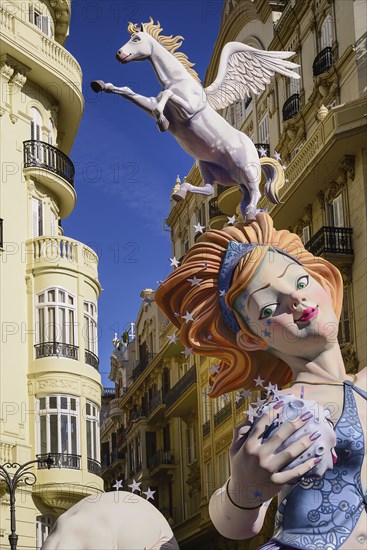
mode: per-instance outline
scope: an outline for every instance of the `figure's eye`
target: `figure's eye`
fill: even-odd
[[[308,286],[309,282],[309,277],[308,275],[300,277],[297,281],[297,289],[299,290],[303,289]]]
[[[135,36],[131,39],[132,41],[133,42],[137,42],[141,40],[139,36]]]
[[[276,309],[278,305],[278,304],[274,303],[276,304],[271,304],[266,306],[263,308],[262,309],[260,313],[260,319],[264,319],[269,317],[272,316]]]

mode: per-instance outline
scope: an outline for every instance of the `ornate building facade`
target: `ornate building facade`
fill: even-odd
[[[364,1],[322,0],[225,0],[219,34],[205,80],[206,86],[215,80],[222,48],[228,41],[239,41],[260,49],[295,51],[293,60],[300,64],[300,80],[294,82],[278,74],[260,96],[238,102],[221,112],[229,122],[249,136],[257,146],[259,153],[280,158],[285,170],[286,183],[280,192],[281,204],[273,205],[263,199],[260,206],[269,210],[277,229],[286,228],[298,233],[309,250],[328,259],[340,269],[344,280],[344,302],[338,336],[348,372],[355,372],[367,364],[367,272],[366,268],[367,226],[366,73],[366,6]],[[238,393],[214,399],[207,397],[210,369],[215,367],[215,360],[188,355],[175,338],[174,327],[163,319],[153,302],[142,306],[137,324],[136,366],[130,373],[121,362],[119,369],[112,369],[114,380],[119,381],[122,372],[127,372],[125,393],[115,396],[116,420],[102,436],[107,443],[106,456],[113,451],[113,434],[122,429],[120,464],[117,472],[111,464],[103,470],[108,484],[120,474],[128,484],[134,477],[155,487],[159,496],[158,507],[166,508],[181,549],[211,548],[241,550],[254,550],[271,536],[274,516],[269,513],[262,532],[253,539],[241,542],[225,539],[214,530],[208,514],[208,502],[214,490],[224,484],[229,474],[228,451],[235,426],[241,421],[248,402]],[[167,224],[171,228],[172,256],[180,259],[200,235],[194,225],[214,229],[221,229],[233,215],[239,218],[240,189],[217,186],[216,196],[210,198],[191,193],[182,203],[172,202]],[[203,183],[196,162],[186,179],[195,186]]]
[[[98,278],[98,259],[95,252],[82,243],[63,235],[60,221],[72,213],[76,200],[74,185],[74,167],[68,156],[83,112],[82,77],[80,66],[64,46],[69,29],[71,10],[71,0],[31,1],[18,2],[9,0],[0,5],[1,39],[0,76],[1,156],[2,178],[0,190],[0,294],[1,339],[0,400],[0,463],[22,463],[51,455],[54,463],[49,470],[42,464],[35,465],[33,470],[38,480],[32,487],[20,483],[16,496],[18,547],[40,548],[56,517],[83,497],[101,492],[99,441],[99,411],[101,399],[101,383],[98,368],[97,333],[97,302],[101,288]],[[10,531],[9,496],[1,483],[0,548],[8,548],[7,537]]]

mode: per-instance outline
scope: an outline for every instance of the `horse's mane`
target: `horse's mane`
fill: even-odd
[[[180,35],[173,37],[173,35],[168,36],[160,35],[163,30],[158,20],[156,25],[150,16],[150,21],[144,24],[144,30],[162,45],[173,55],[177,58],[194,79],[200,83],[200,79],[197,72],[191,68],[195,64],[190,62],[187,56],[182,52],[175,52],[182,44],[184,38]],[[128,27],[128,32],[132,35],[141,31],[140,27],[136,24],[129,22]]]

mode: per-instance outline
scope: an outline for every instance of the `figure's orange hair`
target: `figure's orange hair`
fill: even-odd
[[[258,376],[281,387],[291,381],[291,370],[287,364],[265,351],[246,352],[236,344],[236,335],[223,324],[218,299],[218,277],[223,259],[230,241],[257,244],[266,244],[283,251],[297,259],[308,273],[330,293],[334,310],[339,319],[341,309],[343,285],[341,276],[336,267],[322,258],[314,256],[305,249],[298,235],[285,230],[276,231],[270,216],[261,212],[250,225],[239,224],[219,230],[207,231],[187,253],[180,267],[174,270],[162,285],[156,290],[155,297],[157,304],[174,325],[180,329],[180,338],[183,344],[197,354],[210,357],[217,357],[221,360],[219,373],[211,376],[210,382],[213,386],[211,396],[216,397],[220,394],[246,386],[254,386],[253,379]],[[234,298],[246,288],[269,247],[265,247],[255,247],[253,251],[243,257],[235,269],[231,286],[226,296],[226,304],[233,310]],[[252,341],[261,339],[250,332],[239,316],[235,316],[242,329]],[[180,317],[188,311],[193,314],[194,321],[183,322]],[[202,280],[201,284],[192,286],[188,279],[195,277]]]

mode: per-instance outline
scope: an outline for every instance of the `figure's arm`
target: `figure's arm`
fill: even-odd
[[[269,501],[280,492],[283,486],[295,481],[305,474],[315,466],[315,456],[286,470],[283,469],[306,451],[313,443],[308,434],[302,436],[293,443],[287,445],[287,439],[306,424],[310,416],[298,417],[285,423],[262,443],[263,435],[268,426],[273,422],[282,406],[282,402],[278,402],[275,406],[268,409],[250,431],[248,420],[236,428],[230,451],[231,476],[226,485],[212,496],[209,508],[210,516],[217,530],[225,537],[235,539],[245,539],[256,535],[262,527]],[[282,451],[278,450],[283,443]]]

